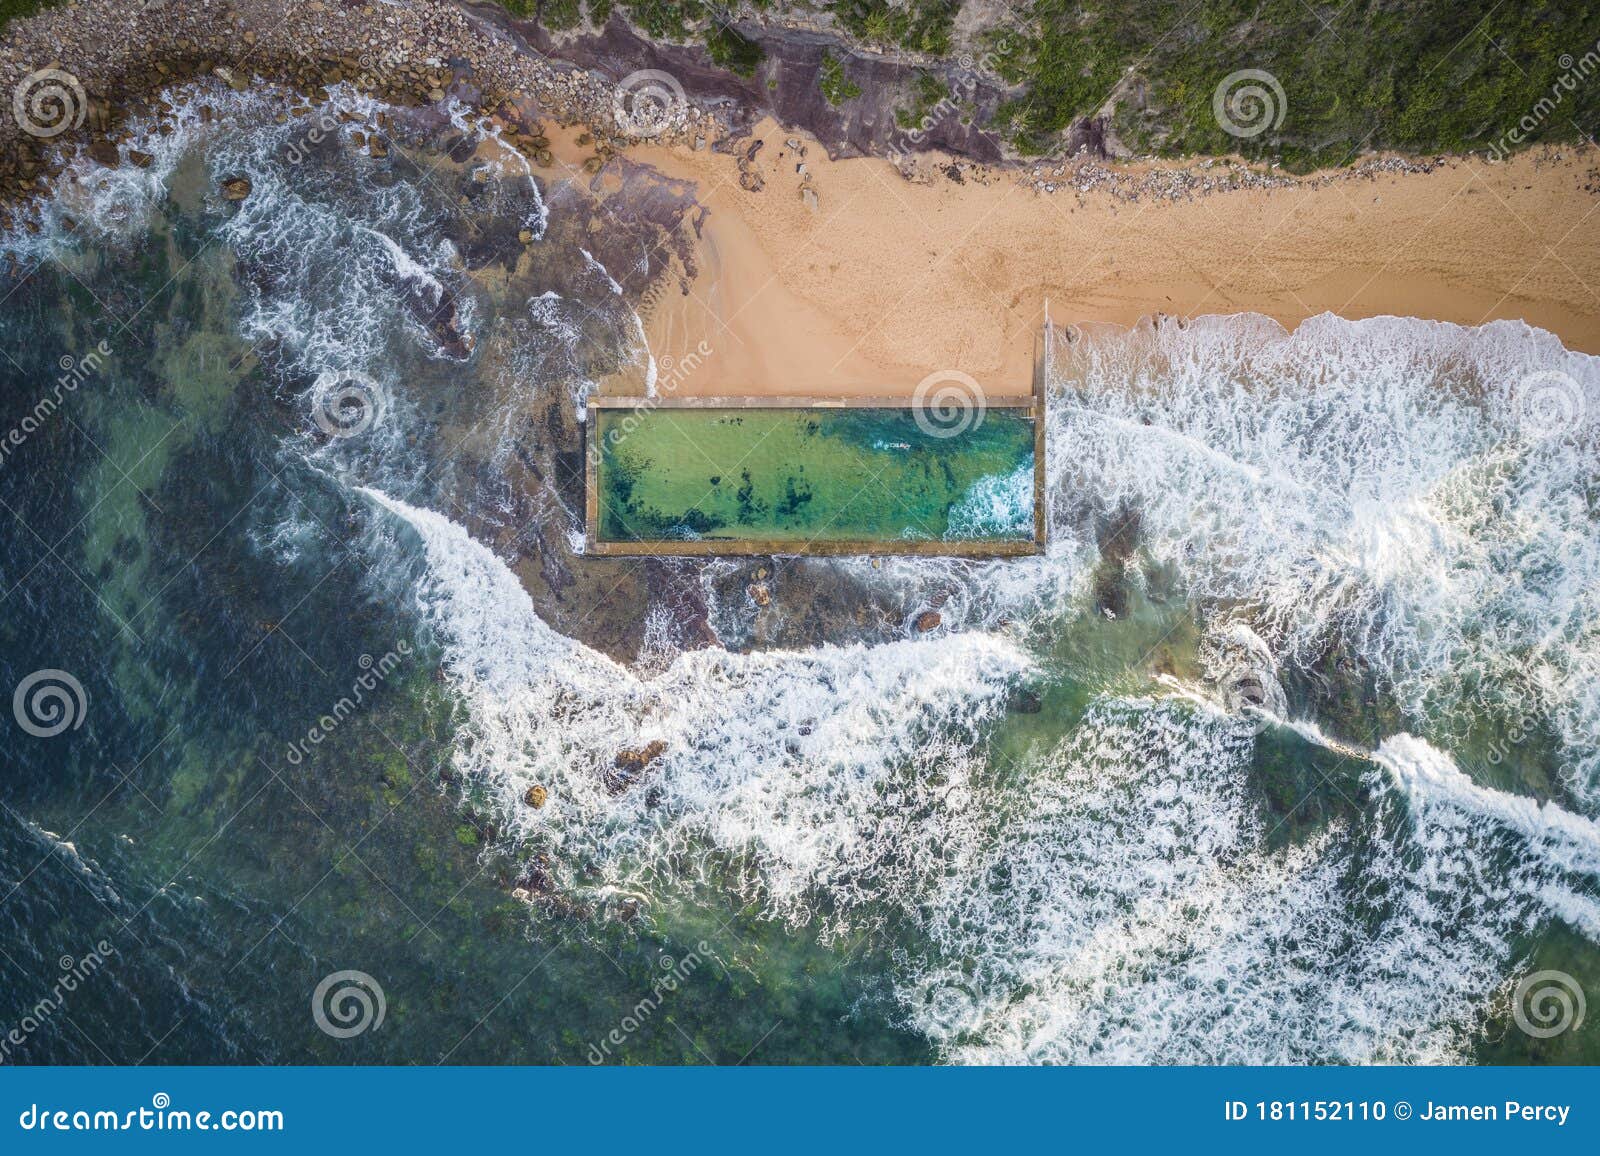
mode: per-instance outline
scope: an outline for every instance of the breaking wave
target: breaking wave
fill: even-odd
[[[956,630],[917,640],[770,653],[670,652],[647,678],[548,628],[505,563],[446,517],[369,490],[420,542],[429,574],[420,602],[449,647],[448,670],[471,715],[456,756],[466,780],[492,789],[509,830],[550,849],[566,886],[638,897],[703,882],[737,856],[736,885],[771,917],[811,925],[825,938],[892,920],[914,924],[920,946],[899,948],[895,989],[906,1018],[953,1060],[977,1062],[1437,1062],[1467,1058],[1484,1017],[1522,965],[1518,952],[1529,927],[1558,918],[1592,936],[1600,919],[1584,892],[1600,874],[1600,839],[1583,810],[1593,801],[1594,705],[1566,688],[1594,655],[1593,435],[1535,439],[1517,424],[1512,380],[1555,364],[1592,395],[1596,368],[1527,327],[1315,320],[1293,335],[1251,316],[1082,336],[1055,355],[1049,461],[1052,556],[1009,563],[905,561],[871,571],[871,581],[916,585],[934,577],[957,587]],[[1131,506],[1150,561],[1172,569],[1193,601],[1249,617],[1257,644],[1290,671],[1337,647],[1378,668],[1407,714],[1434,731],[1329,747],[1363,768],[1348,780],[1354,814],[1286,845],[1251,782],[1258,727],[1205,703],[1101,690],[1056,742],[1004,745],[1008,693],[1050,675],[1004,620],[1028,602],[1059,626],[1083,614],[1094,537],[1085,520]],[[1526,710],[1533,701],[1557,725],[1568,807],[1476,783],[1443,748],[1472,711]],[[660,745],[644,786],[614,784],[618,760]],[[550,791],[544,808],[519,803],[534,784]]]
[[[239,329],[296,415],[282,449],[366,507],[378,573],[418,573],[414,606],[442,643],[444,674],[464,710],[452,754],[463,794],[494,811],[502,848],[540,858],[550,892],[660,906],[709,893],[831,941],[881,931],[893,954],[893,1012],[954,1062],[1409,1062],[1466,1059],[1497,1000],[1524,967],[1529,934],[1557,920],[1600,942],[1600,689],[1600,364],[1519,323],[1467,328],[1400,319],[1313,319],[1292,332],[1253,316],[1079,329],[1050,343],[1046,554],[1017,560],[847,559],[808,562],[909,622],[936,598],[942,626],[926,634],[775,650],[685,649],[669,614],[653,607],[638,662],[627,666],[550,627],[507,558],[463,526],[529,517],[512,492],[534,397],[580,405],[597,378],[596,335],[611,335],[615,360],[652,365],[639,319],[615,278],[582,249],[508,309],[491,310],[476,271],[499,259],[527,272],[531,256],[490,252],[495,221],[541,240],[563,226],[522,164],[492,165],[477,217],[444,225],[459,190],[376,174],[354,137],[376,106],[336,91],[337,149],[300,165],[296,123],[274,124],[274,98],[214,91],[203,97],[227,115],[206,121],[187,99],[168,134],[134,127],[149,167],[81,161],[45,214],[68,214],[25,242],[67,256],[85,240],[124,244],[183,183],[186,149],[207,136],[202,200],[240,267]],[[1336,759],[1334,820],[1294,827],[1262,795],[1267,744],[1280,760]],[[1101,620],[1095,578],[1113,552],[1108,525],[1128,534],[1126,580],[1156,601],[1178,592],[1158,624]],[[1249,717],[1207,685],[1207,657],[1242,639],[1262,671],[1289,684]],[[1380,734],[1341,734],[1336,679],[1349,667],[1372,672],[1398,723]],[[953,521],[987,531],[1031,516],[1027,471],[973,489]],[[257,542],[286,566],[316,554],[324,522],[288,502]],[[319,436],[315,410],[353,380],[372,404],[373,437]],[[733,562],[685,563],[717,630],[740,612],[711,596]],[[581,522],[552,486],[528,501],[553,517],[547,550],[571,541]],[[1156,669],[1177,618],[1201,639],[1186,672]],[[466,441],[484,441],[458,489],[436,481]],[[226,211],[213,186],[228,175],[247,176],[254,191]],[[441,371],[470,359],[485,390],[452,389]],[[1502,769],[1508,753],[1551,770],[1545,783]],[[1091,629],[1129,631],[1123,654]],[[223,118],[251,129],[210,136]],[[457,132],[494,135],[456,116]]]
[[[1139,515],[1143,548],[1178,573],[1192,598],[1245,606],[1281,660],[1307,665],[1335,647],[1372,664],[1415,724],[1438,743],[1462,741],[1477,715],[1506,730],[1546,727],[1560,738],[1563,784],[1587,808],[1600,802],[1600,572],[1600,359],[1569,352],[1549,333],[1507,321],[1474,328],[1388,317],[1352,323],[1323,315],[1289,333],[1264,317],[1250,316],[1142,325],[1131,332],[1088,329],[1076,342],[1053,342],[1050,476],[1057,517],[1073,520],[1072,500],[1102,512],[1132,507]],[[1559,381],[1578,420],[1552,429],[1529,410],[1525,383],[1549,375]]]

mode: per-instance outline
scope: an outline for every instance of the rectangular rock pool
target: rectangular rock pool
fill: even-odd
[[[1035,398],[1008,399],[952,415],[931,414],[903,400],[726,398],[661,400],[592,398],[588,415],[588,549],[599,554],[689,554],[828,553],[1003,555],[1034,553],[1042,546],[1041,469],[1042,434],[1035,421]]]

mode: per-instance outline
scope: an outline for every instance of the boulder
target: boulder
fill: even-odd
[[[241,176],[227,177],[221,183],[221,189],[224,199],[230,201],[241,201],[248,197],[254,188],[249,178]]]
[[[609,793],[618,794],[638,781],[655,761],[664,754],[667,744],[662,740],[653,740],[641,748],[623,748],[615,757],[613,766],[604,777],[604,783]]]
[[[543,807],[548,800],[548,791],[544,786],[536,784],[528,788],[523,797],[524,803],[536,809]]]
[[[916,630],[920,632],[927,632],[938,628],[942,623],[942,616],[936,610],[927,610],[917,616],[914,623]]]
[[[116,167],[121,161],[120,151],[115,142],[105,138],[97,138],[90,143],[88,150],[90,157],[98,163],[108,167]]]

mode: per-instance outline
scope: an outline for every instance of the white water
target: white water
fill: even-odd
[[[1349,745],[1327,744],[1369,768],[1346,782],[1361,826],[1334,825],[1296,846],[1277,843],[1248,782],[1255,728],[1246,720],[1180,703],[1102,696],[1059,745],[991,766],[981,741],[1002,714],[1004,691],[1034,664],[1007,636],[974,628],[1022,608],[1064,622],[1084,610],[1082,506],[1137,505],[1148,552],[1175,567],[1194,596],[1236,604],[1260,633],[1230,619],[1233,639],[1274,670],[1337,640],[1378,665],[1409,708],[1455,717],[1504,703],[1472,679],[1496,671],[1560,722],[1573,801],[1583,807],[1594,734],[1580,698],[1561,698],[1566,673],[1593,659],[1588,513],[1554,500],[1561,488],[1594,484],[1587,443],[1521,439],[1486,373],[1556,359],[1588,387],[1595,369],[1520,326],[1470,332],[1407,322],[1317,322],[1291,338],[1253,317],[1079,345],[1051,423],[1053,556],[1016,563],[840,563],[869,582],[956,584],[950,619],[964,628],[917,641],[754,655],[665,651],[645,678],[548,629],[505,564],[444,517],[372,492],[421,539],[430,577],[421,602],[449,643],[450,671],[473,717],[457,759],[468,780],[493,787],[507,821],[538,833],[604,880],[595,890],[651,894],[698,877],[708,854],[747,855],[742,879],[769,913],[831,935],[894,917],[910,920],[926,947],[900,956],[896,984],[909,1021],[957,1061],[1435,1061],[1466,1058],[1478,1023],[1518,970],[1517,938],[1555,917],[1593,935],[1600,915],[1581,892],[1600,876],[1600,840],[1590,817],[1475,783],[1444,751],[1408,734],[1381,740],[1369,762]],[[610,797],[599,784],[616,751],[657,739],[667,742],[649,806],[641,789]],[[515,803],[533,781],[550,787],[553,802],[537,813]],[[995,598],[1019,574],[1033,587]]]
[[[470,331],[473,295],[412,186],[325,185],[286,169],[275,128],[217,150],[213,171],[245,170],[257,188],[228,224],[230,246],[274,276],[245,303],[245,334],[273,347],[290,381],[361,370],[376,379],[387,403],[379,436],[316,447],[313,460],[338,478],[359,479],[393,550],[426,562],[417,604],[446,646],[447,672],[469,715],[455,755],[462,782],[489,793],[513,837],[546,845],[563,891],[654,896],[710,883],[714,863],[739,859],[742,897],[825,938],[900,921],[908,931],[892,980],[907,1020],[959,1061],[1439,1060],[1467,1056],[1475,1028],[1522,964],[1516,944],[1556,918],[1600,940],[1600,912],[1587,894],[1600,874],[1600,698],[1597,363],[1522,325],[1470,329],[1393,319],[1309,322],[1294,334],[1253,316],[1090,334],[1057,352],[1051,389],[1049,554],[1010,562],[838,561],[841,574],[902,594],[908,613],[938,589],[945,630],[906,641],[743,655],[708,649],[684,653],[659,618],[635,670],[550,629],[505,561],[412,493],[423,465],[405,449],[419,409],[395,358],[432,355],[431,338],[401,307],[400,293],[458,291]],[[1094,518],[1128,505],[1139,511],[1140,546],[1223,624],[1206,641],[1215,650],[1247,627],[1251,655],[1288,677],[1335,647],[1374,666],[1417,734],[1350,736],[1351,774],[1338,784],[1355,816],[1285,847],[1251,780],[1254,723],[1211,706],[1105,692],[1031,751],[988,750],[1012,688],[1039,677],[1045,660],[1024,646],[1088,614]],[[582,401],[581,323],[597,307],[552,291],[530,301],[501,372],[502,404],[487,435],[510,452],[528,380],[563,379]],[[1531,720],[1557,737],[1556,803],[1497,789],[1450,751],[1481,718]],[[83,217],[130,236],[129,196],[161,197],[182,151],[150,137],[151,170],[84,171]],[[1554,432],[1530,421],[1517,387],[1532,373],[1556,371],[1576,383],[1580,417]],[[618,751],[666,742],[647,783],[613,796],[602,785]],[[289,557],[314,530],[287,511],[274,549]],[[591,261],[596,297],[617,298],[615,279]],[[520,803],[535,782],[551,792],[539,811]],[[1318,743],[1315,719],[1290,724]]]
[[[473,716],[458,748],[458,768],[470,781],[495,787],[506,820],[525,835],[541,834],[567,857],[561,868],[598,862],[616,887],[632,882],[622,871],[652,867],[671,851],[694,842],[754,853],[761,869],[761,890],[775,914],[801,919],[811,888],[835,886],[835,900],[864,903],[872,894],[851,895],[852,879],[909,834],[901,804],[955,788],[927,780],[935,768],[961,773],[948,731],[972,738],[1003,711],[1005,690],[1032,667],[1026,656],[1002,637],[986,635],[743,655],[712,649],[680,654],[655,678],[643,678],[543,624],[514,573],[449,519],[369,489],[366,496],[404,521],[420,539],[428,561],[429,586],[421,595],[422,608],[452,644],[447,667]],[[613,798],[602,782],[617,753],[656,740],[667,744],[653,781],[662,793],[655,816],[646,815],[642,790]],[[519,801],[536,782],[551,791],[549,804],[535,812]],[[925,771],[908,779],[898,769],[909,761]]]
[[[1056,341],[1049,474],[1057,495],[1081,494],[1098,509],[1137,508],[1148,552],[1176,569],[1193,597],[1245,605],[1282,662],[1311,661],[1336,642],[1373,664],[1414,719],[1431,718],[1438,739],[1459,740],[1470,717],[1488,715],[1502,730],[1528,716],[1562,737],[1564,786],[1588,807],[1600,804],[1600,704],[1593,676],[1600,658],[1600,359],[1565,351],[1549,333],[1502,321],[1476,329],[1390,317],[1352,323],[1324,315],[1288,334],[1264,317],[1200,318],[1187,327],[1143,325],[1129,335],[1093,330],[1076,344]],[[1523,382],[1551,371],[1569,381],[1574,418],[1551,429],[1531,417]]]

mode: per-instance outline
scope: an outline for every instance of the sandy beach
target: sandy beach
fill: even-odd
[[[674,383],[682,395],[907,393],[928,373],[949,368],[969,373],[994,395],[1028,391],[1034,335],[1048,308],[1056,322],[1096,320],[1129,324],[1156,311],[1180,316],[1257,311],[1290,326],[1325,311],[1352,318],[1394,314],[1474,325],[1496,318],[1521,319],[1557,333],[1570,348],[1600,353],[1600,245],[1595,244],[1599,154],[1568,149],[1492,165],[1475,159],[1449,159],[1432,172],[1350,177],[1292,188],[1216,192],[1185,201],[1121,200],[1104,193],[1036,192],[1015,171],[966,169],[959,184],[934,167],[925,184],[904,180],[886,160],[829,160],[821,148],[767,121],[753,137],[766,142],[752,164],[766,183],[761,193],[741,189],[738,158],[706,150],[642,146],[627,156],[698,184],[708,213],[699,274],[686,295],[667,294],[646,317],[654,352],[681,362],[693,350],[711,350]],[[815,209],[801,190],[806,183],[816,192]]]
[[[1290,326],[1325,311],[1352,318],[1394,314],[1474,325],[1496,318],[1522,319],[1555,333],[1572,349],[1600,353],[1600,252],[1593,218],[1600,205],[1600,153],[1591,148],[1546,148],[1495,166],[1474,156],[1439,159],[1430,170],[1320,173],[1286,187],[1229,189],[1176,199],[1126,192],[1144,176],[1162,185],[1174,169],[1149,163],[1107,163],[1123,192],[1077,190],[1070,164],[1053,194],[1037,190],[1027,169],[989,169],[928,154],[911,181],[883,158],[830,159],[815,139],[767,119],[729,152],[689,146],[715,132],[711,118],[696,113],[670,135],[673,143],[628,146],[597,180],[616,183],[620,164],[641,163],[694,183],[708,212],[688,292],[658,294],[645,311],[652,346],[678,394],[907,394],[930,372],[960,369],[996,395],[1028,391],[1034,336],[1047,311],[1058,322],[1101,320],[1127,324],[1159,311],[1184,317],[1255,310]],[[451,74],[383,55],[380,46],[406,34],[405,44],[455,43],[480,75],[477,83],[525,106],[574,180],[611,155],[583,132],[609,115],[611,90],[588,73],[559,72],[451,4],[422,2],[385,11],[318,6],[311,41],[342,44],[364,56],[324,59],[306,50],[284,0],[256,12],[213,14],[199,4],[173,3],[141,40],[121,37],[115,4],[87,3],[11,26],[0,70],[8,82],[44,58],[133,91],[155,90],[172,78],[144,67],[152,55],[168,56],[191,68],[237,58],[238,71],[287,76],[300,86],[334,83],[340,67],[377,69],[379,90],[415,104],[440,98]],[[1227,162],[1193,161],[1178,184],[1226,173]],[[32,188],[35,161],[23,156],[19,187]],[[1286,184],[1283,175],[1256,173],[1245,184]]]

